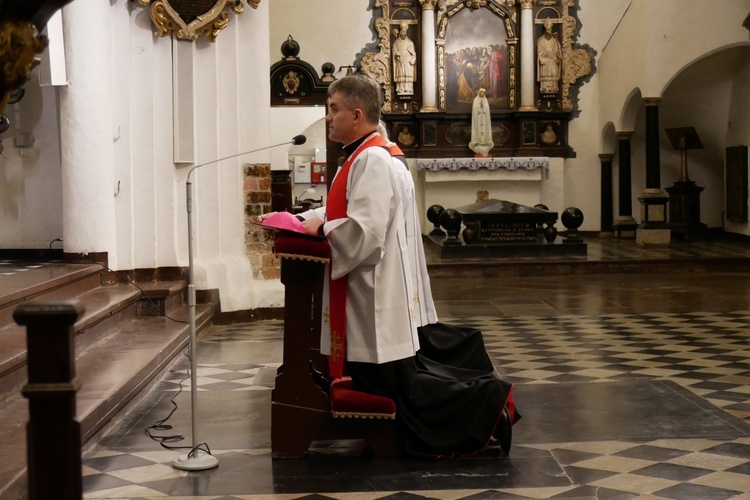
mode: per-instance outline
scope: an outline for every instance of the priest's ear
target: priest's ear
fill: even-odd
[[[361,108],[355,108],[353,111],[355,123],[357,123],[361,121],[363,117],[363,112]]]

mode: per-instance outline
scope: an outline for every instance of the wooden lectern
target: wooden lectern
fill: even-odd
[[[680,179],[674,183],[672,187],[666,189],[670,196],[669,203],[669,226],[673,236],[678,236],[687,241],[696,236],[703,236],[707,228],[706,224],[700,222],[700,194],[704,188],[697,185],[689,179],[687,163],[687,150],[704,148],[695,129],[690,127],[664,129],[675,149],[681,151],[681,172]]]
[[[272,424],[271,437],[273,458],[299,458],[304,456],[314,441],[349,439],[363,439],[377,456],[395,456],[401,453],[400,443],[395,420],[395,404],[388,398],[367,394],[354,390],[349,378],[330,380],[324,376],[327,364],[326,357],[320,354],[320,343],[323,282],[331,250],[326,240],[282,230],[276,234],[274,249],[281,262],[281,281],[285,286],[283,364],[278,370],[272,395]]]

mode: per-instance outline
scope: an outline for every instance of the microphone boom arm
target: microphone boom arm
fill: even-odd
[[[193,166],[188,172],[187,180],[188,184],[193,171],[201,167],[248,154],[270,149],[288,144],[299,145],[306,143],[306,137],[303,135],[294,136],[291,141],[288,141],[277,144],[256,149],[228,156]]]

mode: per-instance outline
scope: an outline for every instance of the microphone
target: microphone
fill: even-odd
[[[188,172],[187,181],[189,184],[192,172],[198,168],[215,163],[245,155],[289,144],[296,145],[300,145],[306,143],[306,136],[301,134],[295,136],[289,141],[252,150],[228,156],[193,166]]]

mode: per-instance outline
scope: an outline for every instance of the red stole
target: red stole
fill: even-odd
[[[388,147],[389,153],[390,151],[391,156],[395,157],[398,156],[405,156],[403,152],[397,144],[394,143],[389,146]]]
[[[335,280],[330,278],[331,265],[329,269],[330,332],[330,353],[328,361],[328,369],[330,378],[340,378],[343,374],[343,364],[346,350],[346,306],[348,286],[348,277],[344,276]],[[326,218],[330,221],[347,217],[347,201],[346,191],[350,168],[355,159],[364,149],[375,146],[386,147],[386,142],[380,135],[376,134],[367,139],[349,156],[340,169],[333,182],[326,201]]]

